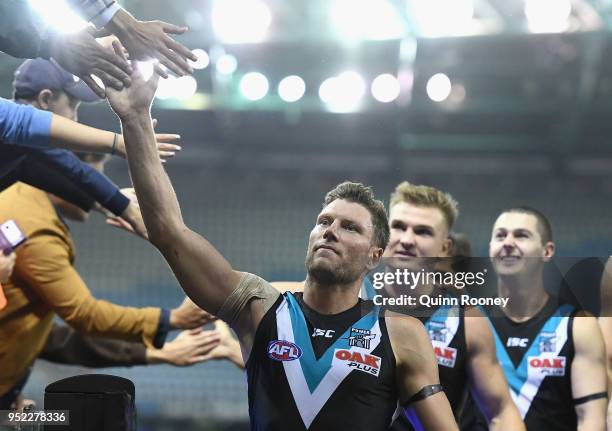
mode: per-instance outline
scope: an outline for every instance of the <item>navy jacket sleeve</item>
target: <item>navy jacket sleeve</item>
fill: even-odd
[[[96,200],[79,188],[79,186],[70,180],[60,172],[36,159],[26,157],[20,165],[19,169],[16,169],[16,181],[20,181],[42,190],[49,192],[71,203],[88,212],[93,208]]]
[[[23,181],[36,187],[52,193],[86,210],[91,209],[93,199],[116,215],[123,214],[129,203],[129,199],[123,195],[115,184],[104,175],[81,161],[71,152],[58,149],[47,149],[41,150],[5,145],[0,145],[0,191],[19,181]]]
[[[129,203],[129,199],[122,194],[118,188],[110,179],[87,164],[82,162],[72,153],[68,151],[59,149],[23,149],[28,152],[28,157],[45,164],[56,171],[56,174],[63,175],[72,182],[80,187],[80,189],[86,193],[115,215],[121,215],[127,207]]]

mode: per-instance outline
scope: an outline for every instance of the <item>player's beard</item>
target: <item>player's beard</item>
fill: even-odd
[[[314,253],[309,253],[306,258],[306,262],[305,263],[309,278],[310,278],[318,284],[324,286],[341,285],[351,283],[358,279],[362,272],[362,270],[356,267],[356,262],[350,262],[350,264],[338,265],[327,265],[320,263],[315,265],[314,258]]]

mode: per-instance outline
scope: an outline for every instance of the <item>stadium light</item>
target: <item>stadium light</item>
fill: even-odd
[[[378,101],[384,103],[388,103],[393,101],[399,96],[400,90],[400,85],[398,79],[394,76],[390,74],[381,74],[374,79],[371,86],[371,91],[374,98]]]
[[[405,26],[392,4],[385,0],[335,0],[332,4],[329,11],[332,26],[340,36],[350,40],[366,39],[379,40],[396,39],[401,38],[405,30]]]
[[[426,37],[454,36],[465,35],[472,33],[472,26],[474,14],[474,0],[409,0],[407,4],[408,6],[408,13],[414,20],[421,34]]]
[[[216,66],[216,70],[221,74],[226,75],[230,75],[236,71],[237,65],[237,59],[233,55],[229,54],[223,54],[217,61]]]
[[[196,56],[197,60],[193,62],[189,60],[189,64],[195,69],[205,69],[210,63],[210,59],[208,54],[205,50],[201,49],[195,49],[191,52]]]
[[[300,77],[296,75],[292,75],[286,77],[281,80],[278,86],[278,91],[280,98],[286,102],[290,103],[295,102],[302,98],[305,93],[305,84],[304,80]]]
[[[217,37],[220,41],[230,43],[250,43],[259,42],[263,40],[271,23],[272,17],[269,7],[264,3],[259,0],[215,0],[212,12],[212,26]]]
[[[448,98],[451,92],[452,86],[451,82],[448,76],[442,73],[437,73],[431,77],[428,81],[426,85],[426,89],[428,96],[432,101],[437,102],[441,102]]]
[[[269,84],[267,78],[262,74],[258,72],[249,72],[243,76],[240,82],[240,89],[245,98],[252,101],[256,101],[262,99],[268,92],[269,88]]]
[[[191,76],[182,76],[173,81],[172,86],[172,97],[181,100],[185,100],[190,98],[196,93],[197,89],[197,83],[196,79]]]
[[[351,112],[357,110],[365,93],[366,86],[363,78],[357,72],[351,71],[341,73],[337,76],[326,79],[319,88],[319,96],[329,110],[335,112]]]
[[[88,25],[86,21],[79,16],[74,10],[69,7],[65,0],[29,0],[30,6],[42,19],[50,27],[59,32],[64,34],[77,32],[83,29]]]
[[[171,98],[173,96],[172,92],[174,87],[174,82],[178,79],[174,76],[169,74],[169,77],[165,79],[160,79],[158,85],[157,91],[156,92],[155,97],[159,99],[164,100]]]
[[[524,9],[530,31],[536,33],[555,33],[567,30],[572,9],[571,4],[569,0],[526,0]]]
[[[197,80],[191,76],[185,76],[178,78],[171,75],[166,79],[160,79],[155,97],[162,100],[170,99],[187,100],[194,96],[197,90]]]

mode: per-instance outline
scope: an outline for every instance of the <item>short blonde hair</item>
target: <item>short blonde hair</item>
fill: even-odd
[[[447,227],[450,232],[459,214],[458,203],[450,194],[443,192],[433,187],[422,185],[415,185],[405,181],[397,186],[395,190],[391,195],[390,200],[390,210],[394,206],[403,202],[420,207],[433,207],[439,209],[442,213],[446,222]]]

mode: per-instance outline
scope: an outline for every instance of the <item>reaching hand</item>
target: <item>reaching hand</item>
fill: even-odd
[[[178,366],[189,366],[206,360],[208,353],[219,345],[220,337],[218,331],[205,331],[201,328],[182,331],[173,341],[165,343],[163,348],[157,351],[147,352],[148,358],[154,362],[158,361]]]
[[[157,143],[158,153],[163,162],[170,158],[174,157],[182,148],[178,145],[170,143],[180,140],[180,135],[176,134],[155,134],[156,141]],[[120,157],[125,158],[127,157],[125,145],[122,135],[119,135],[117,146],[115,153]],[[157,120],[153,118],[153,128],[157,127]]]
[[[217,319],[216,318],[200,308],[192,301],[187,297],[186,297],[181,305],[170,312],[170,324],[172,328],[185,329],[190,329],[200,327]]]
[[[66,70],[82,79],[93,91],[101,97],[105,97],[105,90],[95,83],[91,76],[92,74],[100,78],[106,87],[121,90],[124,86],[130,86],[130,75],[132,70],[129,64],[123,56],[119,56],[97,43],[90,27],[77,33],[68,35],[57,35],[51,45],[51,57]]]
[[[214,322],[215,330],[219,337],[219,344],[215,347],[207,354],[205,356],[204,360],[217,360],[226,359],[230,361],[240,368],[244,368],[244,364],[239,343],[234,337],[228,325],[222,321],[218,320]]]
[[[196,61],[195,55],[187,48],[170,37],[169,34],[182,34],[187,31],[187,27],[180,27],[161,21],[138,21],[125,10],[118,11],[111,21],[106,25],[106,29],[116,35],[129,53],[132,60],[147,60],[153,58],[159,59],[160,63],[179,76],[194,72],[185,59]]]
[[[133,189],[122,189],[121,192],[130,199],[130,202],[121,216],[122,217],[109,217],[106,222],[117,227],[120,227],[145,239],[148,239],[148,235],[136,197],[135,193],[133,193]]]
[[[27,407],[31,408],[35,408],[37,403],[33,400],[25,398],[22,393],[20,393],[15,400],[11,406],[11,409],[20,412],[24,412],[24,411]]]
[[[130,86],[125,88],[121,91],[111,88],[107,88],[107,94],[108,100],[114,112],[122,119],[132,114],[140,113],[144,111],[149,112],[157,87],[159,78],[159,74],[155,71],[148,81],[145,81],[136,64],[134,62]],[[118,42],[113,42],[113,49],[116,55],[120,56],[125,59],[121,46]]]

